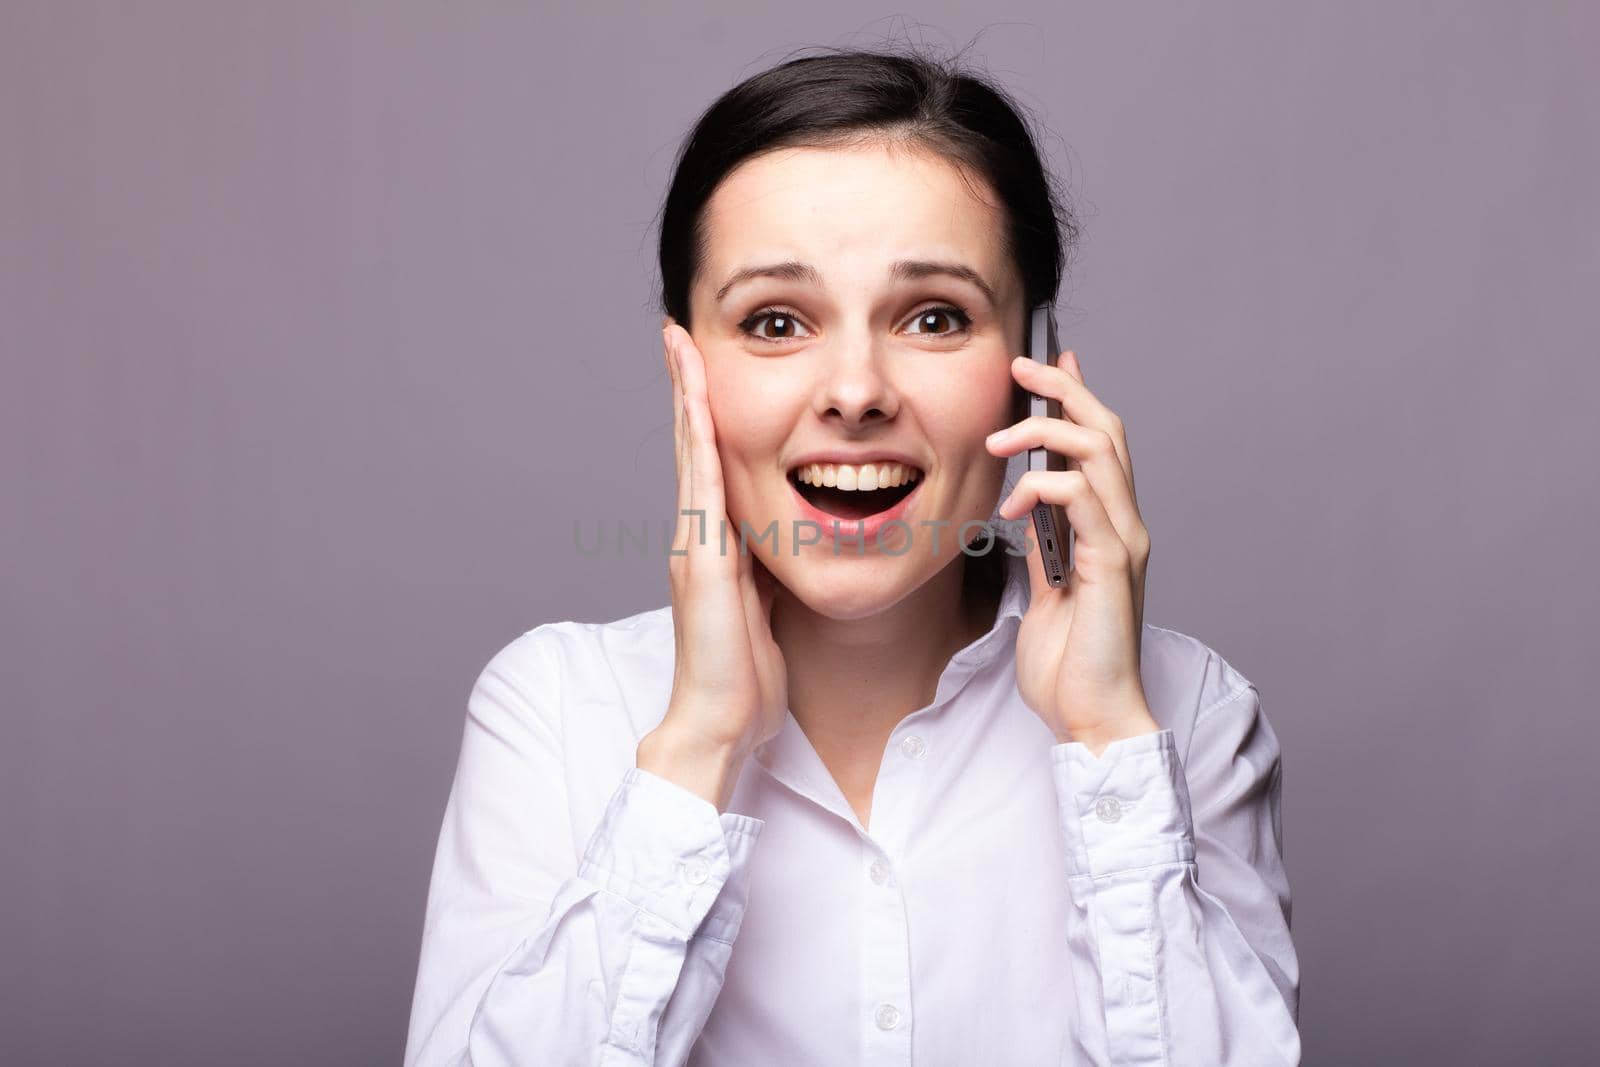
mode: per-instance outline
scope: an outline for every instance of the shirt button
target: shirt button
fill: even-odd
[[[889,873],[888,865],[881,859],[875,859],[871,865],[870,870],[870,877],[874,883],[881,885],[886,881]]]
[[[1115,797],[1107,796],[1099,799],[1095,807],[1096,813],[1102,822],[1111,823],[1118,821],[1121,817],[1121,805]]]
[[[891,1030],[897,1026],[901,1017],[901,1013],[895,1006],[885,1003],[878,1006],[875,1015],[875,1020],[878,1027],[883,1030]]]
[[[912,735],[906,737],[901,743],[902,752],[909,758],[914,759],[920,758],[926,753],[926,745],[920,736]]]
[[[697,885],[705,882],[709,873],[707,865],[704,861],[697,859],[686,861],[683,865],[683,877],[688,883]]]

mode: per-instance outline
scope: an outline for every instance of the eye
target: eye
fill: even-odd
[[[767,341],[799,339],[793,331],[802,328],[797,318],[786,309],[779,307],[767,307],[755,312],[740,322],[738,327],[742,333]],[[779,331],[778,336],[769,336],[754,331],[760,323],[771,320],[773,330]]]
[[[756,311],[739,323],[738,328],[742,333],[766,341],[778,341],[799,339],[810,334],[797,332],[805,329],[796,316],[785,307],[771,306]],[[919,328],[911,332],[937,337],[959,334],[970,328],[972,319],[965,310],[956,305],[934,305],[922,311],[912,320]],[[761,333],[758,328],[762,323],[770,323],[772,334]],[[942,320],[950,324],[943,330],[935,328]]]
[[[932,336],[947,336],[964,331],[971,326],[971,317],[962,309],[953,305],[936,305],[920,311],[913,321],[920,326],[926,326],[937,323],[941,319],[955,319],[958,325],[946,330],[933,330],[921,329],[912,332],[928,334]]]

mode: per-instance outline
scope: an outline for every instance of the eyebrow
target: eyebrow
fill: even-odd
[[[900,260],[891,265],[890,278],[897,281],[915,280],[931,276],[944,275],[966,281],[982,291],[991,304],[997,303],[994,291],[978,272],[963,264],[920,260]],[[798,261],[790,260],[774,264],[743,268],[734,272],[716,293],[715,301],[719,304],[736,285],[760,277],[769,277],[821,286],[821,275],[814,266]]]

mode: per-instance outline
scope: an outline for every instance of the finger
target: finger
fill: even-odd
[[[1055,399],[1061,403],[1064,417],[1077,424],[1101,430],[1111,436],[1131,491],[1135,484],[1131,457],[1122,420],[1064,367],[1043,365],[1020,355],[1012,361],[1013,374],[1018,383],[1035,394]]]
[[[692,476],[690,450],[690,435],[687,423],[687,409],[682,390],[675,340],[669,329],[663,331],[665,358],[672,379],[673,415],[675,446],[676,504],[672,550],[674,557],[681,557],[696,536],[694,517],[686,512],[691,508]]]
[[[696,521],[703,522],[704,537],[698,538],[712,554],[720,554],[723,526],[726,522],[725,492],[720,461],[716,446],[714,425],[711,414],[703,360],[690,335],[675,324],[672,329],[688,414],[691,497],[690,508],[703,513]]]
[[[672,402],[676,465],[680,472],[687,473],[687,436],[685,432],[685,410],[675,345],[670,333],[663,330],[663,340],[665,359],[671,381]],[[687,479],[681,479],[679,502],[681,507],[686,501]]]
[[[1069,458],[1087,476],[1125,544],[1131,548],[1144,537],[1145,526],[1113,441],[1105,432],[1061,419],[1033,416],[992,435],[985,441],[989,451],[997,456],[1014,454],[1026,449],[1041,447]]]
[[[700,435],[701,420],[696,415],[693,397],[686,393],[682,341],[685,334],[680,328],[668,327],[665,334],[670,364],[674,371],[675,393],[678,402],[676,421],[679,438],[677,512],[674,551],[679,556],[692,556],[716,545],[712,514],[703,503],[704,490],[698,487],[699,469],[703,463],[696,443]]]
[[[1074,569],[1083,581],[1127,580],[1131,573],[1131,556],[1085,473],[1081,471],[1031,471],[1022,475],[1012,492],[1000,506],[1001,517],[1008,518],[1027,514],[1040,502],[1062,505],[1074,533]]]

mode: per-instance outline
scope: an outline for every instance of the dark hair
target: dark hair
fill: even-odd
[[[987,182],[1002,203],[1007,219],[1002,248],[1013,258],[1022,277],[1026,307],[1055,299],[1068,261],[1079,237],[1079,223],[1044,165],[1022,110],[1003,89],[962,68],[959,59],[942,60],[910,50],[900,53],[831,47],[820,54],[797,57],[750,77],[723,94],[701,116],[679,150],[659,229],[660,309],[690,329],[689,294],[692,279],[705,263],[704,208],[718,185],[739,164],[760,153],[783,147],[833,147],[878,141],[928,149]]]
[[[741,163],[763,152],[788,147],[836,147],[875,142],[928,150],[985,181],[999,199],[1006,219],[1001,246],[1015,263],[1022,281],[1025,308],[1054,300],[1080,235],[1079,222],[1044,164],[1022,108],[1000,87],[964,68],[959,58],[940,59],[909,48],[903,52],[828,47],[817,54],[790,59],[740,82],[707,107],[679,149],[659,228],[660,309],[690,330],[689,294],[693,278],[705,266],[704,208],[721,181]],[[985,553],[969,556],[964,587],[968,595],[997,592],[1003,579],[1003,548],[1014,541],[995,530]],[[1023,415],[1021,391],[1014,418]]]

